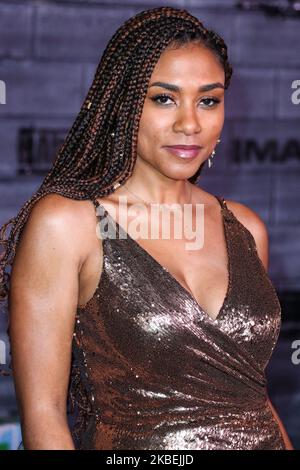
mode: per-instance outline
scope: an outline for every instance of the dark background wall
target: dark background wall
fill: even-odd
[[[144,9],[165,5],[185,8],[223,36],[229,48],[229,55],[234,71],[230,88],[226,93],[226,121],[222,135],[222,142],[218,145],[213,167],[204,171],[201,185],[209,191],[243,203],[255,210],[267,224],[270,240],[270,263],[269,274],[280,296],[283,310],[283,321],[281,335],[268,369],[270,394],[296,446],[300,447],[300,366],[292,361],[293,341],[300,340],[299,302],[300,282],[300,135],[300,105],[292,102],[292,82],[300,79],[300,18],[271,17],[260,11],[245,11],[237,8],[235,0],[181,0],[164,2],[131,0],[119,2],[108,1],[30,1],[0,1],[0,79],[6,83],[6,103],[0,106],[0,224],[15,215],[20,206],[38,187],[53,158],[54,151],[61,142],[79,110],[93,77],[97,64],[108,41],[117,28],[132,15]],[[12,382],[8,379],[0,379],[0,415],[8,418],[16,412]]]

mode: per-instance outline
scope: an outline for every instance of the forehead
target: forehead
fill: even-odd
[[[157,80],[171,81],[171,83],[183,85],[183,81],[193,83],[197,87],[203,82],[207,83],[217,81],[224,83],[225,75],[223,67],[218,58],[212,50],[200,44],[190,43],[175,49],[168,48],[163,51],[153,71],[149,84]]]

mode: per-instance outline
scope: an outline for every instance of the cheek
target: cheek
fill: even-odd
[[[139,129],[138,136],[137,149],[138,153],[142,154],[146,152],[150,148],[153,143],[153,132],[151,127],[149,124],[145,125],[141,122]]]
[[[169,110],[156,107],[150,104],[145,105],[141,116],[140,123],[140,127],[143,134],[151,134],[151,135],[155,134],[155,136],[160,135],[168,129],[169,129],[172,124],[174,118],[174,114]]]
[[[224,114],[223,110],[221,110],[216,113],[208,113],[204,122],[203,123],[203,130],[205,129],[208,133],[213,135],[216,133],[220,132],[224,124]]]
[[[224,100],[221,107],[220,105],[220,107],[218,111],[218,120],[221,125],[224,123],[225,115]]]
[[[219,114],[218,118],[219,124],[219,126],[223,126],[225,117],[224,107],[222,107]]]
[[[162,146],[166,139],[169,124],[165,122],[165,119],[160,119],[156,116],[150,116],[150,112],[148,115],[144,115],[140,122],[138,134],[138,152],[142,153],[148,150],[152,150],[158,146]]]

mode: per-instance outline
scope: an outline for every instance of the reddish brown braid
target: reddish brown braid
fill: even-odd
[[[0,257],[0,300],[7,299],[10,275],[5,271],[12,263],[23,227],[35,202],[48,193],[57,193],[65,197],[82,200],[105,196],[114,192],[114,185],[117,181],[121,184],[129,178],[135,165],[136,157],[138,126],[151,74],[163,50],[168,46],[179,46],[192,41],[197,41],[212,49],[224,68],[225,76],[225,89],[229,85],[232,69],[227,56],[227,48],[223,40],[217,33],[205,28],[198,19],[185,10],[169,7],[161,7],[140,12],[125,22],[114,34],[105,49],[98,66],[91,86],[76,118],[55,158],[53,165],[37,192],[23,205],[18,214],[0,228],[0,244],[2,249]],[[13,225],[7,239],[5,233],[9,225]],[[194,183],[202,167],[203,163],[197,173],[190,180]],[[110,136],[113,131],[115,136]]]

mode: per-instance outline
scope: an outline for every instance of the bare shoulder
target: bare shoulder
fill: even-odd
[[[39,217],[44,217],[46,221],[50,217],[50,222],[58,221],[63,219],[65,222],[66,218],[69,222],[75,221],[82,216],[86,217],[90,211],[87,210],[88,204],[91,208],[91,201],[86,201],[78,200],[66,197],[61,195],[57,193],[50,193],[41,197],[34,205],[32,209],[31,213],[35,213]]]
[[[95,231],[95,214],[92,201],[84,201],[68,198],[56,193],[50,193],[40,198],[33,206],[31,210],[27,221],[22,232],[22,239],[29,239],[31,244],[38,242],[41,248],[43,244],[49,243],[49,239],[59,241],[60,245],[66,247],[69,251],[72,250],[75,257],[78,257],[78,265],[80,266],[88,254],[89,248],[89,235],[93,239]]]
[[[258,254],[261,259],[267,272],[268,266],[269,249],[268,232],[267,227],[265,223],[261,217],[252,209],[246,205],[232,200],[226,200],[227,208],[232,211],[236,218],[247,228],[254,238]]]

